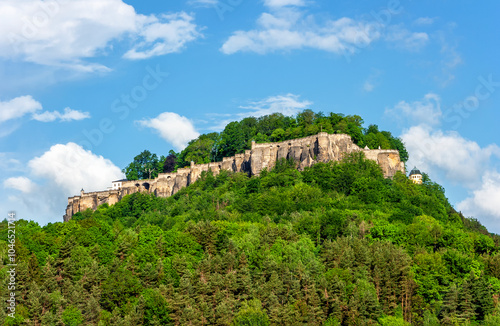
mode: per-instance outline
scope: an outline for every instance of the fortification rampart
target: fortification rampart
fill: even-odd
[[[379,164],[385,177],[392,177],[398,171],[404,172],[404,163],[400,161],[399,152],[395,150],[375,149],[377,150],[363,149],[354,144],[349,135],[341,134],[328,134],[323,132],[316,135],[275,143],[252,143],[251,149],[231,157],[224,157],[222,161],[203,164],[197,164],[191,163],[190,167],[178,169],[176,173],[160,173],[157,178],[146,180],[128,180],[122,181],[120,189],[114,190],[102,191],[85,193],[81,192],[80,196],[69,197],[64,220],[69,220],[76,213],[90,208],[94,210],[100,205],[106,203],[112,205],[121,200],[124,196],[137,192],[148,192],[160,197],[169,197],[198,179],[203,171],[211,170],[216,176],[222,170],[237,172],[244,172],[250,175],[259,175],[264,168],[270,169],[274,167],[277,161],[283,158],[292,159],[297,163],[297,168],[301,170],[318,162],[338,161],[347,153],[363,151],[367,159],[373,160]]]

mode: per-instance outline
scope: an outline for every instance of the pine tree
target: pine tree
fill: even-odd
[[[458,289],[456,285],[452,284],[448,290],[444,298],[442,307],[439,315],[442,320],[446,322],[450,322],[456,318],[458,309],[458,299],[459,301],[458,293]]]
[[[465,280],[461,287],[461,288],[458,294],[458,312],[457,317],[461,320],[465,320],[469,321],[475,320],[475,306],[472,293],[471,284],[468,280]]]
[[[31,282],[29,292],[28,290],[27,304],[30,314],[31,319],[34,323],[34,325],[38,325],[41,317],[45,311],[44,306],[44,297],[35,281]]]
[[[477,320],[484,320],[485,316],[489,314],[493,311],[494,305],[488,281],[487,280],[483,273],[478,277],[473,277],[470,279],[472,292],[473,301],[475,305],[475,312]]]

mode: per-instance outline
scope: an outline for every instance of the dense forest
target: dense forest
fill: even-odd
[[[205,171],[199,180],[168,198],[158,198],[146,193],[134,193],[113,206],[102,205],[95,211],[88,210],[74,215],[72,221],[41,226],[34,222],[21,220],[16,223],[17,303],[15,319],[8,317],[5,309],[0,310],[0,321],[6,325],[373,325],[500,325],[500,266],[499,237],[489,233],[477,220],[465,217],[450,205],[442,187],[425,175],[421,185],[414,184],[403,174],[398,172],[393,179],[384,179],[379,166],[359,153],[346,155],[341,162],[319,163],[302,171],[297,170],[293,161],[282,160],[270,171],[264,170],[259,177],[223,171],[217,176]],[[7,221],[0,223],[1,286],[2,296],[7,297],[8,244]],[[362,140],[366,143],[367,133],[362,130]]]
[[[405,163],[408,159],[408,154],[401,140],[387,131],[379,131],[378,125],[370,125],[366,128],[363,127],[363,120],[359,115],[347,116],[337,113],[330,113],[326,115],[321,112],[316,113],[311,110],[307,109],[294,116],[285,116],[279,113],[263,116],[258,118],[250,117],[229,123],[221,133],[215,132],[201,135],[197,138],[189,142],[188,146],[178,154],[171,150],[167,156],[158,156],[146,150],[135,157],[133,161],[123,170],[128,180],[146,179],[158,177],[158,173],[174,171],[178,168],[189,166],[191,161],[198,164],[221,161],[223,157],[229,157],[251,148],[252,140],[258,143],[269,142],[276,142],[304,137],[317,134],[320,132],[348,134],[358,146],[373,149],[379,148],[386,149],[397,149],[400,153],[400,158]]]

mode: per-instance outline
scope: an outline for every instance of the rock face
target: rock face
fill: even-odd
[[[349,135],[341,134],[328,134],[323,132],[316,135],[303,138],[274,143],[258,143],[252,142],[252,148],[243,154],[237,154],[232,157],[224,157],[222,161],[205,164],[192,164],[189,168],[178,169],[176,173],[160,173],[156,179],[145,180],[123,181],[121,187],[117,190],[111,190],[85,193],[81,192],[80,196],[69,197],[64,221],[68,221],[76,213],[90,208],[94,210],[100,205],[106,203],[113,205],[127,195],[137,192],[148,192],[160,197],[169,197],[198,179],[203,171],[211,170],[216,176],[221,170],[227,170],[235,172],[244,172],[250,175],[259,175],[264,168],[271,169],[282,158],[296,160],[299,171],[318,162],[339,161],[344,154],[363,151],[367,159],[375,161],[379,164],[385,177],[393,177],[397,170],[404,173],[404,163],[400,161],[399,151],[379,149],[373,150],[360,148],[354,143]]]

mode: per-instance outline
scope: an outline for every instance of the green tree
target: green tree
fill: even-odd
[[[84,320],[81,311],[77,308],[73,306],[69,306],[63,311],[62,315],[62,319],[65,325],[68,326],[77,326],[82,325]]]
[[[156,154],[152,154],[149,150],[145,150],[135,157],[133,161],[125,168],[122,171],[126,176],[128,180],[149,179],[155,178],[158,176],[160,160],[158,158]]]
[[[231,324],[231,325],[236,326],[266,326],[270,325],[269,319],[266,313],[262,309],[262,305],[260,300],[256,299],[248,302],[244,302],[238,313],[235,316]]]
[[[168,325],[171,321],[167,301],[157,289],[147,289],[142,293],[142,297],[144,308],[144,325]]]

